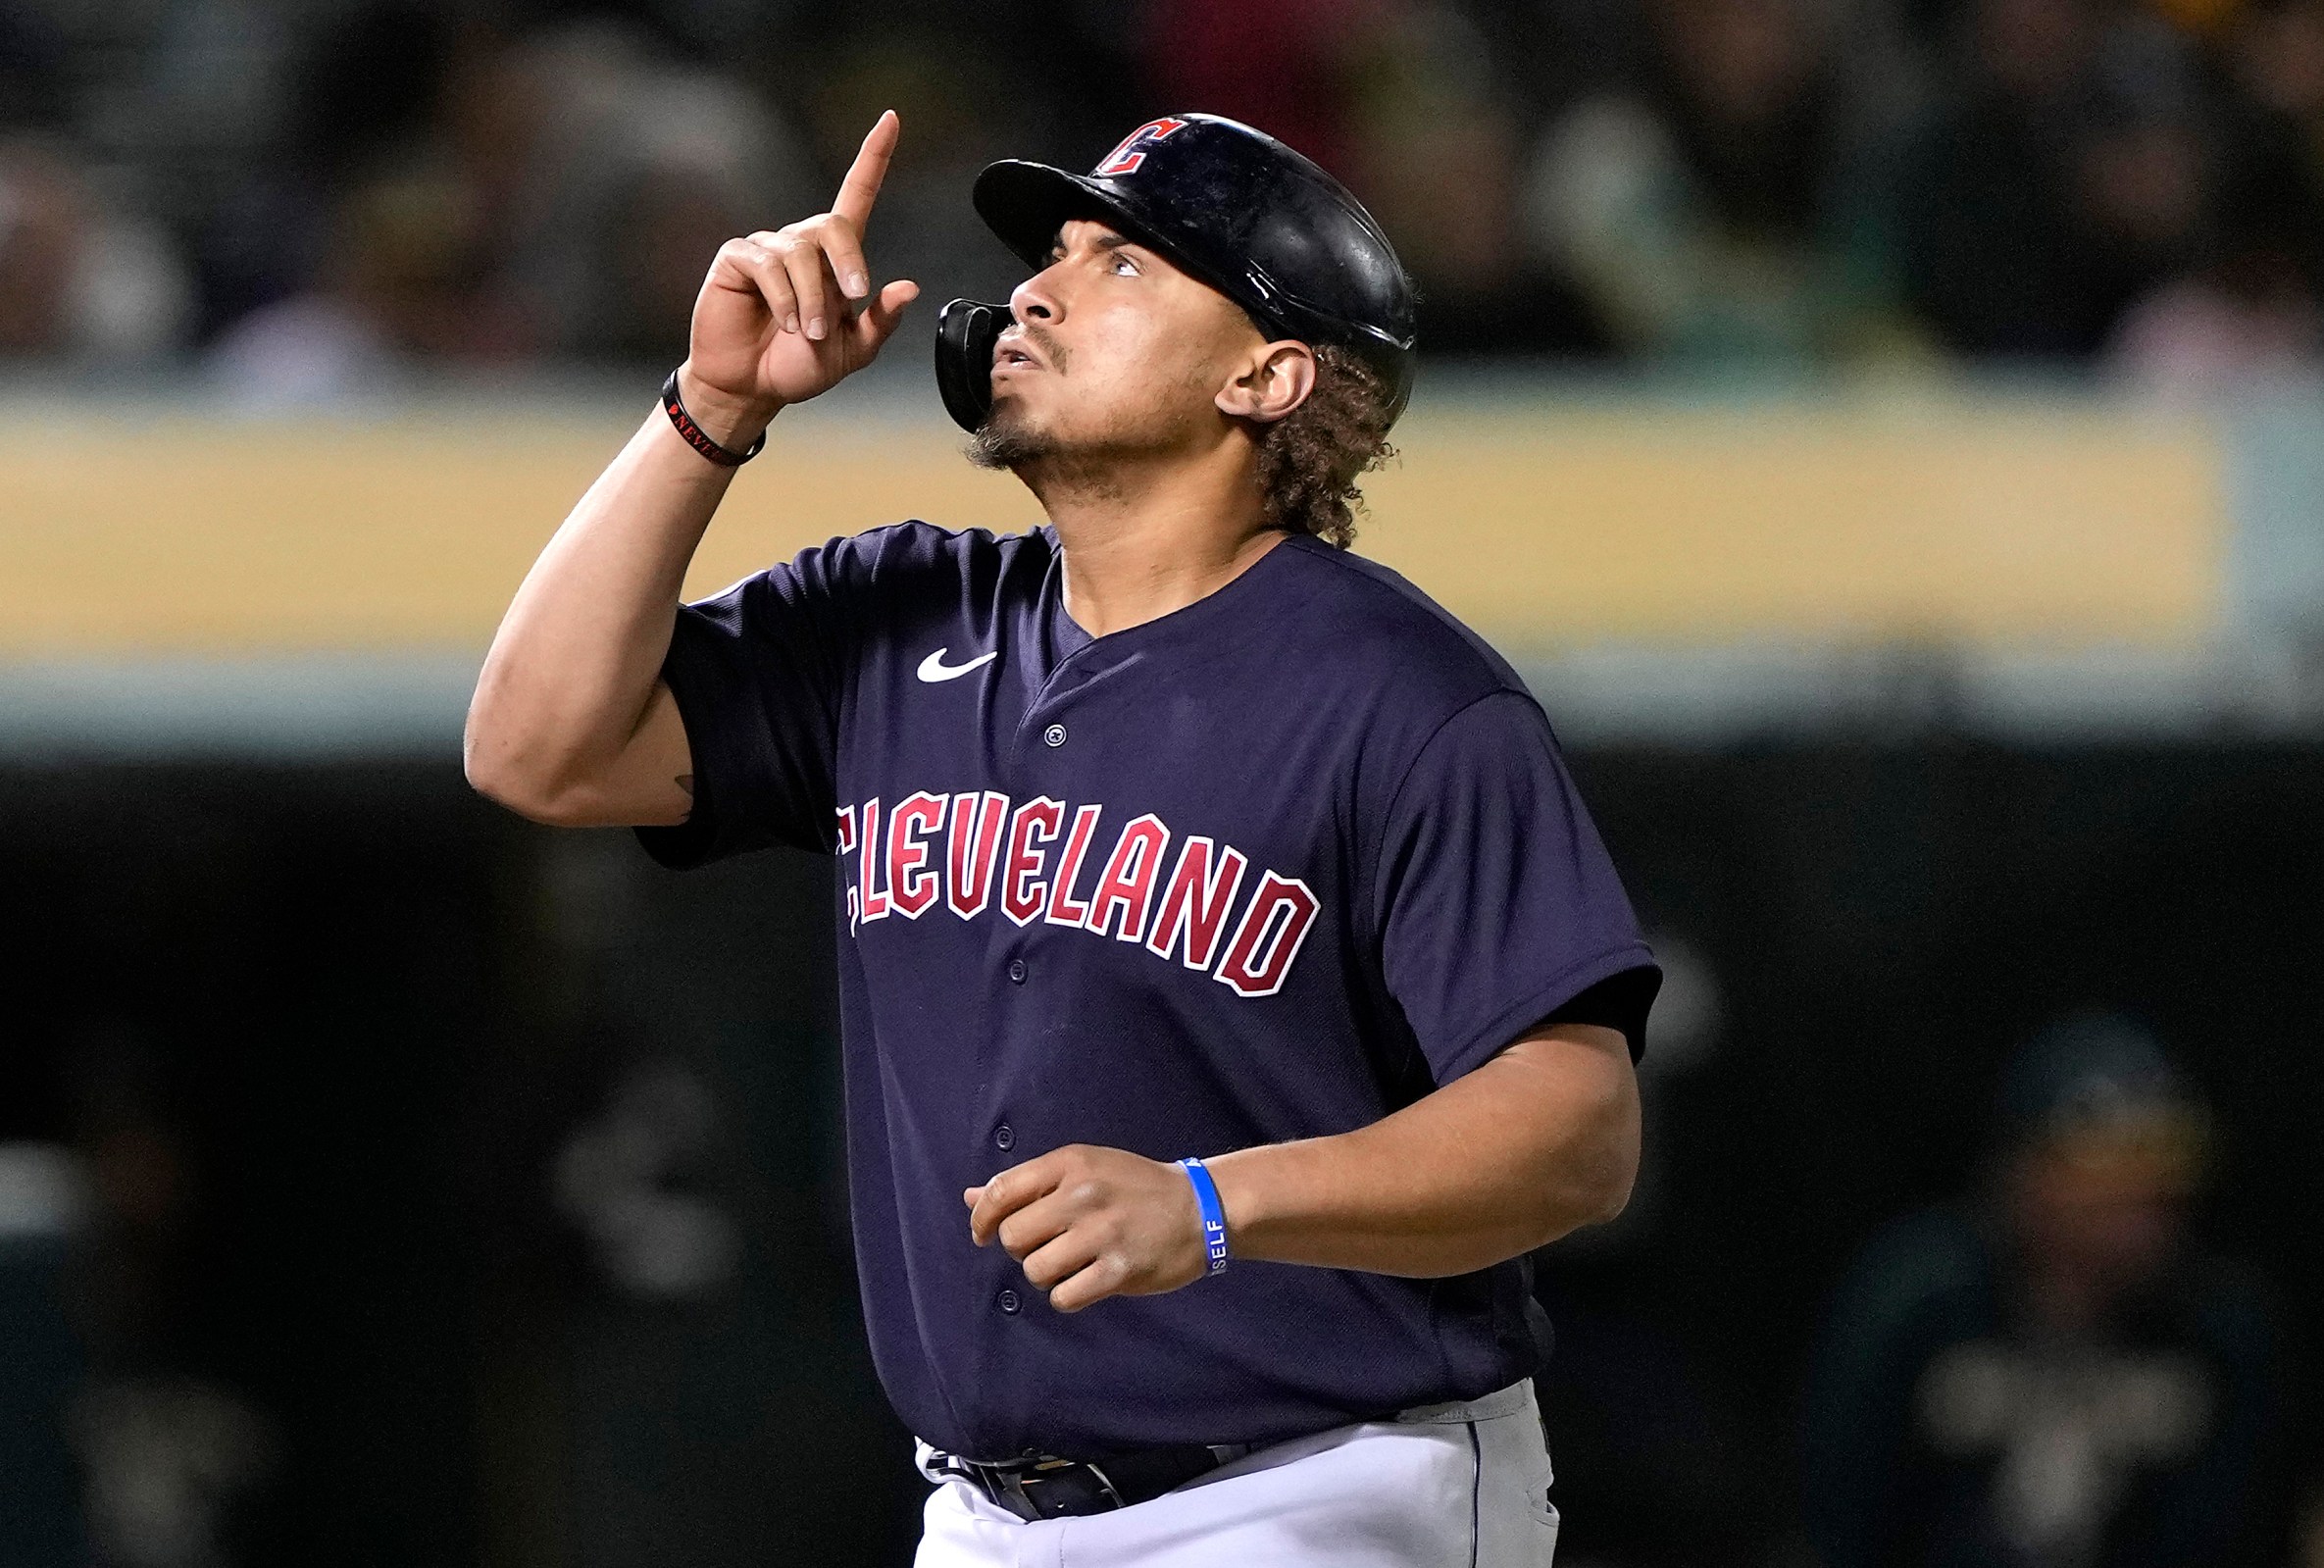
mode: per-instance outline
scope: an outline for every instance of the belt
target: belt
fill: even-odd
[[[1150,1499],[1255,1449],[1256,1443],[1172,1445],[1142,1449],[1094,1460],[1077,1460],[1049,1454],[1036,1454],[1001,1462],[978,1461],[934,1449],[929,1462],[932,1469],[968,1480],[997,1505],[1027,1522],[1108,1511]]]

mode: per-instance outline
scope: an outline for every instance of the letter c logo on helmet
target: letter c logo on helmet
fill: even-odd
[[[1135,172],[1145,160],[1145,151],[1132,151],[1139,142],[1162,140],[1188,124],[1185,120],[1167,117],[1146,123],[1130,134],[1095,168],[1094,175],[1102,177],[1123,175]]]

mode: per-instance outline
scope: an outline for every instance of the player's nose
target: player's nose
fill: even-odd
[[[1052,266],[1027,278],[1012,291],[1009,302],[1012,317],[1020,326],[1030,323],[1051,324],[1064,318],[1063,292],[1058,288],[1057,268]]]

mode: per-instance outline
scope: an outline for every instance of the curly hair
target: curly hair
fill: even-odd
[[[1396,454],[1387,439],[1389,385],[1386,378],[1352,351],[1335,344],[1315,345],[1316,379],[1309,396],[1288,416],[1261,428],[1258,433],[1258,477],[1269,526],[1306,533],[1343,549],[1352,543],[1363,500],[1356,481],[1359,476],[1378,468]]]

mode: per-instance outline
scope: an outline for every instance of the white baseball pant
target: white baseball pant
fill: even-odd
[[[937,1484],[924,1506],[924,1531],[913,1568],[1549,1568],[1558,1529],[1557,1511],[1547,1498],[1551,1468],[1533,1384],[1529,1379],[1478,1398],[1413,1407],[1388,1419],[1350,1424],[1260,1448],[1145,1502],[1098,1514],[1028,1522],[996,1506],[969,1481],[931,1470],[932,1445],[916,1438],[915,1460],[923,1476]]]

